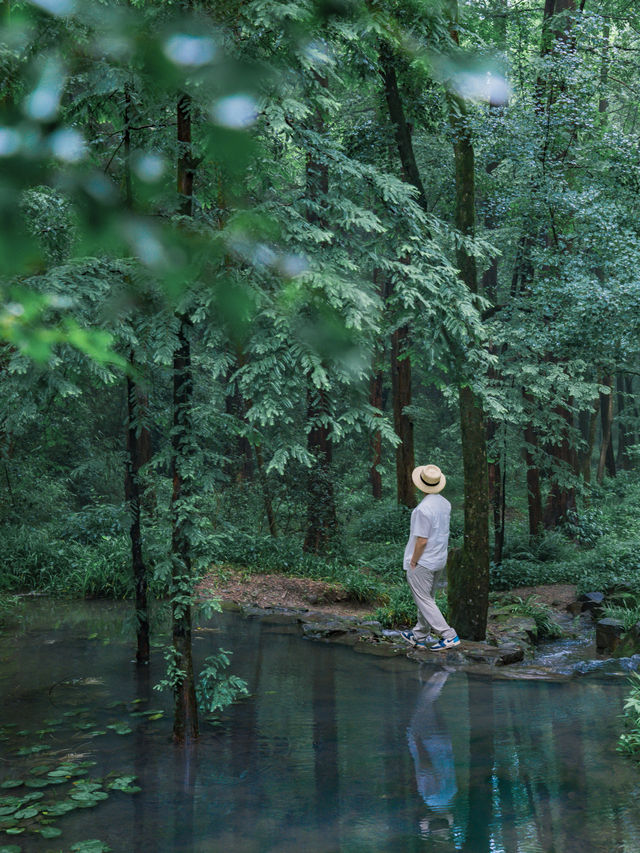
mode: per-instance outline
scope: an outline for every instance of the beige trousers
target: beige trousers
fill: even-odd
[[[437,605],[433,596],[437,579],[440,571],[433,571],[418,565],[415,569],[409,568],[406,572],[407,578],[418,612],[418,621],[412,631],[416,640],[423,641],[428,637],[431,631],[444,639],[450,639],[456,636],[456,631],[448,625]]]

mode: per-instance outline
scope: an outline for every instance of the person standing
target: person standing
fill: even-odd
[[[440,493],[446,485],[446,479],[438,466],[431,464],[415,468],[412,474],[413,484],[426,495],[412,513],[409,539],[404,554],[403,566],[418,612],[417,625],[411,630],[401,632],[401,637],[413,647],[426,648],[430,630],[440,637],[440,641],[429,647],[433,651],[440,651],[459,645],[460,641],[454,628],[448,625],[434,599],[436,582],[441,571],[445,568],[447,560],[451,505]]]

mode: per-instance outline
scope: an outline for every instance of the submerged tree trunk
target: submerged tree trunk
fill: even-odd
[[[482,402],[472,388],[462,366],[461,386],[459,391],[465,504],[464,544],[460,558],[452,566],[448,586],[449,620],[462,637],[473,640],[484,640],[486,632],[489,584],[489,505],[486,428]],[[464,100],[449,93],[449,119],[453,134],[456,187],[455,224],[459,231],[468,236],[473,236],[475,228],[475,177],[474,154]],[[456,254],[461,279],[472,293],[478,293],[478,284],[475,258],[461,245]],[[453,41],[458,42],[457,23],[458,13],[457,0],[450,3],[451,17],[450,25]]]
[[[148,587],[147,574],[142,552],[141,521],[141,503],[138,474],[142,465],[149,461],[150,440],[147,428],[140,424],[141,405],[141,394],[131,376],[127,376],[126,386],[127,396],[127,459],[125,479],[125,498],[128,504],[130,517],[130,538],[135,591],[136,632],[137,640],[136,659],[138,663],[147,663],[150,655],[148,600],[147,602]],[[129,358],[130,365],[134,366],[134,354],[132,349]]]
[[[192,622],[190,600],[192,589],[190,527],[189,513],[184,509],[191,492],[191,474],[187,472],[193,437],[192,415],[193,389],[189,332],[189,318],[182,312],[179,316],[178,344],[173,356],[172,496],[171,501],[172,531],[172,625],[174,677],[174,715],[173,738],[178,743],[188,742],[198,737],[198,720],[192,654]],[[177,189],[181,199],[181,213],[185,216],[193,216],[193,168],[191,150],[191,100],[184,94],[178,98],[177,113],[178,167],[177,172]]]

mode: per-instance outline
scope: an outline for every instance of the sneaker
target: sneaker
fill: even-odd
[[[430,647],[432,651],[438,651],[443,650],[454,647],[460,645],[460,641],[457,635],[452,638],[446,639],[441,638],[438,643]]]
[[[415,648],[422,649],[427,649],[427,644],[425,640],[418,640],[414,635],[413,631],[403,631],[400,635],[405,641]]]
[[[416,646],[418,642],[415,637],[413,631],[409,630],[400,632],[400,636],[408,643],[412,646]]]

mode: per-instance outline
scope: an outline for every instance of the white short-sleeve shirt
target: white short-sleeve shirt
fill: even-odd
[[[417,507],[412,512],[411,519],[410,536],[405,550],[403,564],[404,570],[409,570],[411,561],[414,551],[416,537],[427,538],[427,544],[417,564],[434,572],[445,567],[447,560],[451,505],[441,494],[427,494]]]

